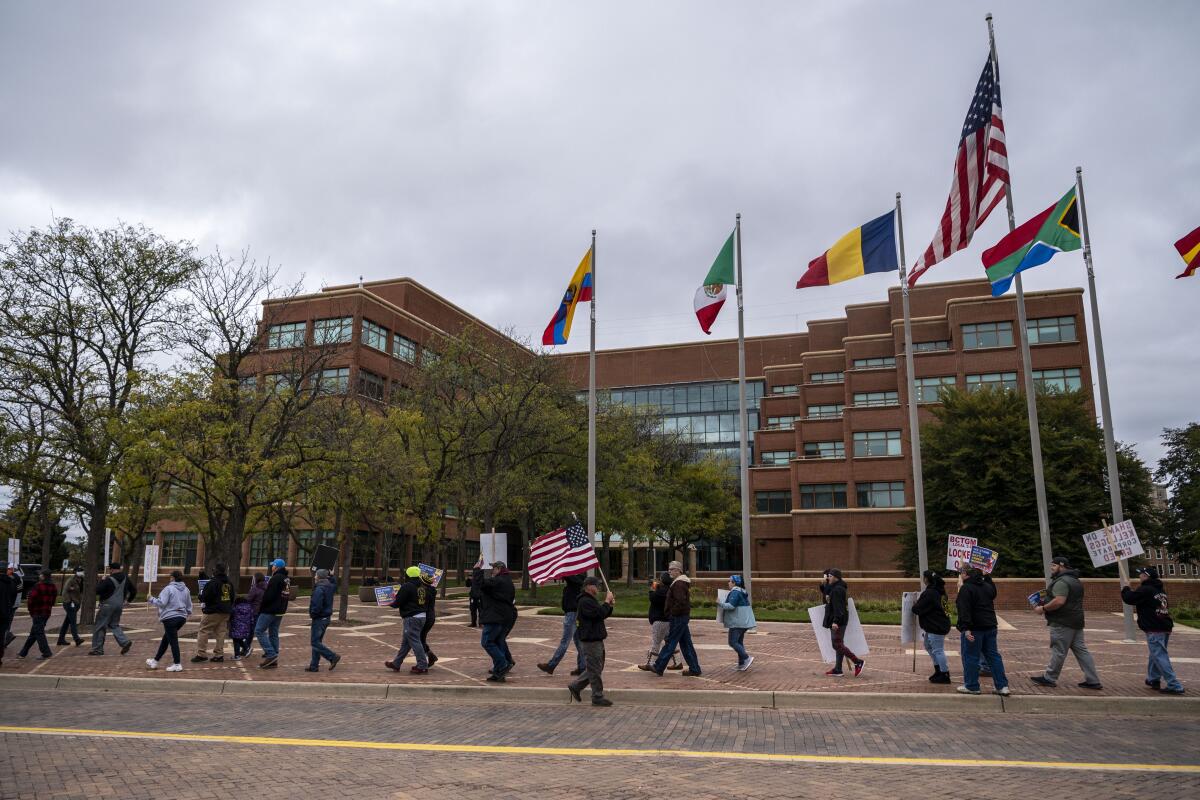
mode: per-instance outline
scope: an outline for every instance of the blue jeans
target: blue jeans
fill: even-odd
[[[924,647],[929,655],[937,670],[948,673],[949,671],[947,658],[944,649],[944,645],[945,635],[935,634],[924,632]]]
[[[987,661],[991,669],[994,687],[1000,689],[1008,686],[1003,663],[997,645],[997,629],[972,631],[974,642],[968,642],[965,632],[961,634],[960,644],[963,664],[964,684],[969,690],[980,690],[979,678],[981,657]]]
[[[79,606],[73,603],[64,603],[65,618],[59,629],[58,644],[66,644],[66,635],[69,630],[75,642],[80,643],[82,639],[79,634],[77,623],[77,617]]]
[[[279,654],[279,629],[284,615],[260,613],[257,619],[254,632],[264,652],[264,657],[271,658],[277,658]]]
[[[728,631],[728,644],[734,650],[738,657],[738,666],[744,665],[749,656],[743,644],[747,629],[745,628],[730,628]]]
[[[1168,689],[1179,691],[1183,688],[1173,670],[1168,653],[1168,647],[1170,632],[1145,632],[1149,651],[1149,658],[1147,672],[1147,680],[1154,681],[1164,680]]]
[[[506,643],[506,634],[507,624],[483,624],[481,635],[481,645],[493,661],[493,672],[502,672],[512,661],[511,654]]]
[[[698,675],[702,674],[697,655],[693,645],[689,627],[690,621],[690,616],[678,616],[669,618],[669,632],[666,642],[660,650],[659,655],[653,666],[654,672],[663,673],[672,655],[678,647],[691,673]]]
[[[310,666],[314,668],[318,667],[322,656],[332,663],[337,657],[336,653],[323,644],[323,637],[331,621],[331,617],[312,619],[310,641],[312,652]]]
[[[585,668],[584,657],[582,651],[576,621],[578,612],[572,611],[564,612],[563,621],[563,628],[560,641],[554,653],[548,662],[548,666],[553,670],[564,657],[570,644],[574,642],[577,658],[577,669],[581,671]]]

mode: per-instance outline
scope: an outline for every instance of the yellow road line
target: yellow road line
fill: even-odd
[[[72,736],[229,744],[331,748],[435,753],[628,758],[667,757],[788,763],[841,764],[884,766],[926,766],[964,768],[1025,768],[1071,770],[1200,773],[1200,765],[966,759],[852,756],[805,754],[769,754],[661,749],[625,749],[538,747],[310,739],[115,730],[9,726],[0,725],[0,733],[58,736]]]

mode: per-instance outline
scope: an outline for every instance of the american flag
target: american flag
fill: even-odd
[[[930,245],[914,266],[908,279],[910,287],[933,265],[968,246],[977,228],[1004,197],[1010,180],[1003,122],[1000,90],[990,57],[985,65],[964,123],[955,161],[955,175],[941,222]]]
[[[599,566],[593,546],[582,524],[577,522],[572,525],[540,536],[531,544],[528,571],[530,579],[539,584],[567,576],[579,574]]]

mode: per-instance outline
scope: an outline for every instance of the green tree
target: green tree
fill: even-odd
[[[1181,560],[1200,560],[1200,423],[1193,423],[1181,428],[1165,428],[1161,440],[1167,451],[1157,465],[1156,478],[1168,486],[1169,496],[1161,540],[1172,555]]]

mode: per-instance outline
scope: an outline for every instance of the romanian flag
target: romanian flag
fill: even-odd
[[[1077,250],[1081,247],[1080,229],[1075,187],[1072,187],[1057,203],[1019,226],[982,254],[982,261],[988,278],[992,285],[992,296],[1000,296],[1007,291],[1017,273],[1048,262],[1056,253]]]
[[[592,301],[594,278],[591,261],[592,253],[590,247],[574,274],[558,309],[544,332],[542,340],[543,345],[556,345],[567,344],[577,303]]]
[[[1187,266],[1184,272],[1176,276],[1177,279],[1195,275],[1200,268],[1200,228],[1197,228],[1175,243],[1175,247],[1180,254]]]
[[[796,284],[797,289],[808,287],[829,285],[867,274],[898,270],[894,220],[895,211],[891,211],[853,230],[840,239],[822,255],[809,263],[807,271]]]

